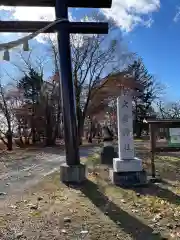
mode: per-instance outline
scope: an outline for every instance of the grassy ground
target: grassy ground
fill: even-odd
[[[59,182],[59,174],[57,173],[45,178],[42,182],[35,187],[25,192],[23,196],[14,198],[0,203],[0,240],[19,239],[25,239],[32,240],[37,239],[50,240],[54,239],[63,240],[69,239],[104,240],[108,239],[112,240],[119,239],[125,240],[134,239],[142,240],[165,239],[180,239],[180,170],[179,172],[180,162],[176,156],[160,156],[156,157],[156,167],[160,175],[163,176],[163,181],[158,184],[150,184],[147,188],[124,189],[113,186],[108,179],[108,169],[98,165],[99,159],[98,155],[83,160],[88,164],[88,180],[82,187],[67,186]],[[143,158],[145,167],[149,172],[150,164],[149,157],[146,148],[141,146],[137,150],[138,154]]]

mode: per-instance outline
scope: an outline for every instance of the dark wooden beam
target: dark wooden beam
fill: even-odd
[[[59,24],[67,24],[69,28],[69,32],[72,33],[84,33],[86,34],[91,33],[100,34],[104,34],[108,33],[108,23],[85,22],[71,22],[67,23],[63,22],[55,25],[48,29],[45,33],[49,33],[56,32],[57,26]],[[34,32],[42,28],[53,22],[41,21],[0,21],[0,32]]]
[[[55,5],[56,0],[0,0],[0,5],[11,6],[25,6],[46,7],[54,7]],[[67,7],[92,8],[110,8],[112,3],[112,0],[102,0],[104,1],[96,0],[68,0],[68,5]]]
[[[158,120],[147,120],[148,124],[153,125],[157,125],[159,129],[160,128],[180,128],[180,121],[179,119],[175,120],[177,119],[172,120],[174,119],[170,120],[160,120],[156,119]]]

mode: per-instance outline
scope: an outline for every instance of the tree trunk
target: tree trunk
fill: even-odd
[[[55,139],[53,138],[48,137],[47,139],[46,137],[46,146],[54,146],[55,144]]]
[[[92,143],[92,136],[91,132],[92,134],[91,130],[88,138],[88,143]]]
[[[10,123],[8,123],[8,128],[9,128],[7,132],[6,133],[7,144],[6,144],[8,152],[9,151],[11,151],[13,147],[13,138],[12,134],[11,127]]]
[[[51,146],[55,145],[55,142],[56,138],[54,138],[54,130],[53,126],[54,128],[53,124],[54,124],[52,120],[53,116],[51,106],[47,104],[49,103],[47,101],[46,105],[45,116],[46,118],[45,133],[46,140],[45,141],[46,146]]]
[[[24,144],[22,136],[20,134],[19,141],[21,146],[25,145]]]
[[[79,145],[82,145],[82,140],[84,127],[84,123],[85,117],[83,115],[81,110],[79,110],[81,109],[77,107],[77,113],[78,127],[78,135]]]
[[[84,126],[84,121],[79,123],[78,124],[78,133],[79,145],[82,145],[82,141]]]
[[[7,137],[7,150],[12,151],[12,150],[13,146],[12,148],[13,143],[12,138],[12,133],[9,133]]]
[[[52,126],[52,123],[50,123],[50,119],[48,119],[46,126],[46,146],[51,146],[55,145],[56,142],[56,138],[54,134],[54,130]]]
[[[89,132],[88,141],[90,143],[92,143],[93,133],[93,124],[91,119]]]
[[[142,122],[138,122],[137,125],[137,129],[136,134],[137,138],[141,138],[143,129],[143,123]]]
[[[36,142],[36,131],[33,125],[32,130],[32,143],[35,144]]]
[[[55,139],[53,132],[54,134],[53,128],[50,123],[50,120],[49,122],[48,120],[49,124],[46,125],[46,146],[51,146],[55,145],[56,139],[56,137]]]
[[[35,144],[36,142],[36,136],[35,121],[35,100],[33,99],[32,114],[31,125],[32,139],[32,143]]]
[[[21,125],[19,121],[18,126],[18,132],[20,144],[23,145],[24,144],[23,141],[21,130]]]

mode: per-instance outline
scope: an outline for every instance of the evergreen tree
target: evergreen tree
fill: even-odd
[[[150,115],[152,111],[152,105],[153,101],[157,98],[159,87],[156,82],[153,76],[149,72],[146,68],[142,60],[143,59],[138,59],[128,66],[128,70],[133,76],[136,82],[142,84],[143,88],[140,92],[139,90],[139,96],[135,96],[133,97],[134,109],[134,130],[138,138],[139,137],[140,137],[144,128],[143,119]]]
[[[32,142],[34,143],[36,142],[36,138],[35,119],[35,109],[39,103],[39,101],[41,89],[43,82],[43,78],[42,74],[40,74],[35,70],[32,68],[30,68],[29,72],[23,77],[20,79],[17,85],[17,87],[21,90],[23,90],[24,98],[25,98],[25,102],[30,105],[31,109],[31,126]]]
[[[40,94],[41,89],[43,82],[43,76],[33,69],[31,68],[27,74],[22,78],[19,80],[18,84],[18,88],[23,90],[24,96],[26,100],[27,104],[28,103],[34,104],[39,102],[38,101]]]

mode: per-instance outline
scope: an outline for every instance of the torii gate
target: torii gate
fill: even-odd
[[[105,0],[101,1],[95,0],[0,0],[0,5],[10,6],[43,7],[55,7],[56,22],[53,25],[53,22],[41,21],[23,21],[19,22],[15,21],[0,21],[0,32],[34,32],[45,27],[49,25],[48,30],[47,28],[42,32],[51,32],[58,31],[58,45],[60,60],[59,64],[60,68],[60,76],[62,96],[63,107],[64,127],[65,145],[66,151],[66,160],[67,166],[61,170],[65,173],[65,177],[62,172],[62,180],[67,182],[76,181],[74,182],[82,181],[80,175],[85,173],[85,169],[82,167],[77,167],[80,166],[77,133],[77,126],[75,109],[74,94],[74,89],[72,80],[72,76],[70,46],[69,34],[72,33],[100,33],[98,34],[108,33],[108,23],[80,22],[69,22],[68,17],[68,7],[85,8],[110,8],[113,0]]]

